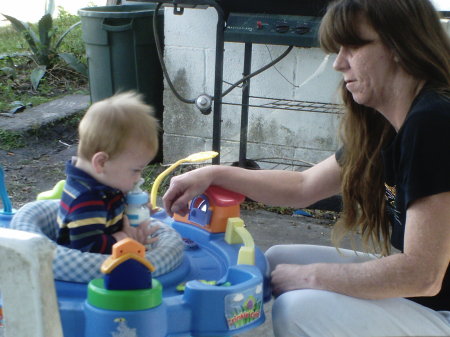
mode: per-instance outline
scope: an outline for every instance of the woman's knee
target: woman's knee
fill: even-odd
[[[268,249],[265,253],[265,255],[269,263],[270,269],[271,270],[273,270],[278,263],[280,263],[280,256],[282,256],[282,246],[276,245],[278,246],[273,246]]]
[[[278,245],[270,247],[265,253],[265,255],[269,262],[271,269],[274,269],[277,264],[287,263],[288,264],[302,264],[311,263],[308,257],[316,255],[315,252],[321,249],[321,246],[317,246],[301,244],[290,244],[288,245]]]
[[[274,332],[275,336],[289,337],[296,336],[319,336],[326,335],[327,328],[327,324],[334,313],[339,312],[339,300],[335,297],[340,295],[335,293],[326,291],[309,289],[304,289],[285,293],[277,298],[273,304],[272,313]]]

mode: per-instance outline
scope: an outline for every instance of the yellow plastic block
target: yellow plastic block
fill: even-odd
[[[249,247],[244,246],[239,249],[237,264],[240,265],[244,264],[247,265],[255,265],[255,251],[254,247]]]
[[[228,218],[227,223],[227,225],[225,235],[225,241],[229,244],[238,244],[243,242],[242,238],[238,234],[235,229],[240,227],[242,228],[244,227],[244,223],[242,219],[240,218]]]
[[[255,246],[254,241],[251,235],[247,230],[242,219],[238,218],[229,218],[227,222],[227,226],[225,234],[225,241],[229,244],[237,244],[242,243],[245,245],[239,249],[238,258],[237,264],[255,265]]]

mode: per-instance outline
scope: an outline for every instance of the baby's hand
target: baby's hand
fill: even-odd
[[[134,227],[130,226],[129,218],[124,214],[123,221],[123,226],[122,231],[126,233],[127,236],[135,240],[144,245],[153,243],[159,239],[157,237],[153,238],[149,237],[156,232],[159,228],[159,226],[149,226],[150,220],[142,222],[138,227]]]
[[[146,225],[149,230],[149,232],[147,240],[147,244],[152,244],[158,241],[158,237],[153,237],[153,233],[154,235],[160,228],[160,226],[158,225],[150,226],[149,222],[146,222]]]

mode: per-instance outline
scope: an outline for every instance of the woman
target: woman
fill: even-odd
[[[174,178],[163,200],[167,212],[186,213],[188,201],[212,184],[242,193],[255,200],[272,205],[302,207],[341,192],[344,203],[343,215],[332,232],[336,244],[348,232],[361,231],[365,247],[378,255],[322,247],[301,245],[274,246],[266,252],[272,271],[273,294],[277,297],[273,307],[274,332],[276,336],[403,336],[411,335],[450,336],[450,79],[450,42],[431,3],[427,0],[339,0],[329,5],[320,27],[320,41],[324,51],[338,53],[333,67],[343,74],[342,97],[346,111],[342,124],[343,149],[305,172],[269,171],[249,171],[233,167],[214,166],[202,168]],[[390,242],[400,252],[390,255]]]

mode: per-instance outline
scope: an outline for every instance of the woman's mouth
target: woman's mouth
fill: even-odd
[[[356,80],[345,80],[345,83],[347,90],[350,90],[350,88],[352,85],[352,84],[356,82]]]

